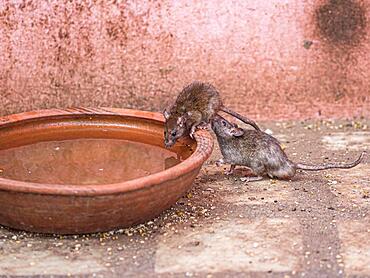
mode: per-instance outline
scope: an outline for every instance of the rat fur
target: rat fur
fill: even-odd
[[[212,128],[216,135],[221,152],[224,158],[223,162],[231,164],[230,170],[227,172],[231,175],[237,165],[245,166],[251,169],[255,177],[249,178],[249,181],[262,179],[264,175],[271,178],[286,179],[290,179],[294,177],[297,169],[309,171],[315,171],[336,168],[352,168],[359,164],[365,156],[366,152],[362,152],[358,159],[350,163],[331,163],[319,165],[310,165],[294,162],[289,159],[281,147],[279,141],[273,137],[260,130],[248,130],[240,128],[235,124],[229,122],[217,114],[212,121]]]
[[[225,112],[252,126],[257,130],[259,130],[259,128],[255,122],[229,109],[223,105],[218,92],[215,87],[210,84],[197,81],[194,81],[183,89],[178,96],[174,104],[170,109],[166,109],[163,113],[166,120],[165,125],[165,130],[164,134],[165,138],[165,147],[171,147],[177,140],[177,139],[188,134],[192,137],[197,127],[198,128],[205,128],[210,122],[213,117],[220,111]]]

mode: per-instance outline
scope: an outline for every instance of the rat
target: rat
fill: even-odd
[[[271,178],[286,179],[292,179],[298,169],[309,171],[315,171],[336,168],[352,168],[359,164],[365,156],[366,152],[362,152],[358,159],[350,163],[333,163],[318,165],[309,165],[300,163],[296,163],[290,160],[282,149],[278,140],[272,136],[260,130],[249,130],[243,129],[229,122],[221,116],[217,115],[212,119],[212,128],[216,135],[223,158],[219,163],[227,163],[231,164],[230,170],[225,173],[232,174],[237,165],[249,167],[255,176],[247,178],[247,181],[254,181],[263,179],[263,175]]]
[[[252,126],[257,130],[260,130],[255,122],[225,107],[222,103],[219,93],[212,84],[195,81],[183,88],[171,108],[164,110],[163,114],[165,118],[165,130],[164,134],[165,138],[165,146],[168,148],[172,146],[179,138],[188,134],[193,138],[193,134],[197,128],[207,128],[212,118],[220,111],[227,113]]]

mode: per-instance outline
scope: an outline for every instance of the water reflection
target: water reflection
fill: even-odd
[[[174,166],[180,162],[180,158],[174,153],[162,148],[141,143],[123,140],[107,139],[80,139],[76,140],[56,141],[43,142],[0,151],[0,177],[17,180],[42,183],[59,184],[105,184],[121,182],[144,176],[164,170]]]

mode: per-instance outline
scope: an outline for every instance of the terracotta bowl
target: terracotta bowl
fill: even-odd
[[[178,142],[173,148],[174,152],[185,157],[183,161],[171,168],[139,178],[123,182],[111,184],[85,185],[63,184],[50,184],[20,181],[11,179],[0,178],[0,224],[13,228],[34,232],[64,234],[92,233],[126,227],[147,221],[155,217],[175,203],[191,186],[202,165],[212,152],[213,146],[213,140],[208,132],[201,130],[195,133],[196,141],[186,138]],[[43,141],[53,141],[84,138],[98,138],[123,139],[163,147],[163,120],[161,114],[156,113],[123,109],[102,108],[96,109],[75,108],[62,110],[44,110],[0,117],[0,150],[13,148]]]

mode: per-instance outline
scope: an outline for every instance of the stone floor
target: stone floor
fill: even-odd
[[[370,277],[370,155],[367,156],[364,163],[350,170],[332,170],[309,173],[300,171],[292,181],[265,180],[257,182],[244,183],[241,171],[234,176],[224,176],[222,167],[216,167],[214,163],[220,156],[217,145],[215,151],[198,176],[191,191],[158,218],[133,228],[116,230],[111,232],[79,236],[48,236],[15,231],[0,226],[0,277],[26,276],[49,277],[82,276],[87,277],[286,277]],[[292,160],[315,163],[352,160],[363,150],[370,152],[370,120],[361,119],[357,121],[321,121],[262,123],[260,124],[280,140]]]

